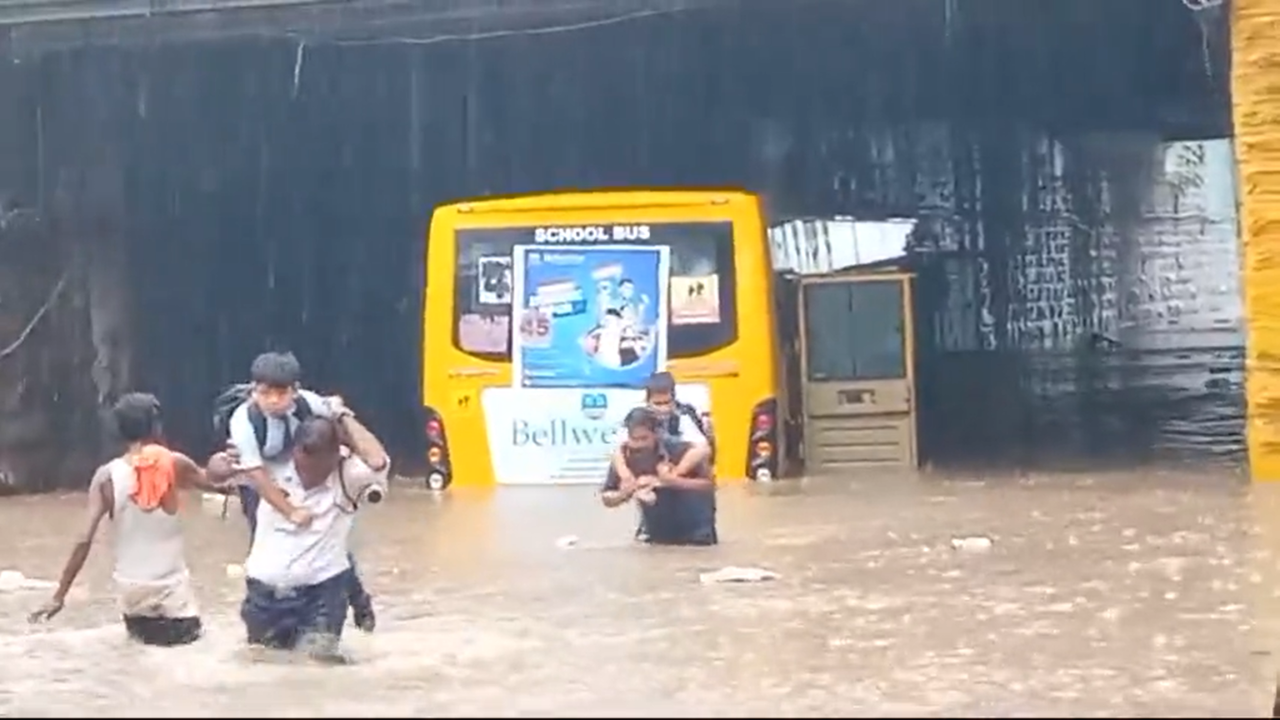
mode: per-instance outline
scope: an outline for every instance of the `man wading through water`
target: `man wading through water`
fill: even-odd
[[[680,402],[675,398],[676,382],[671,372],[659,371],[650,376],[644,384],[645,404],[658,418],[660,433],[666,438],[690,444],[690,452],[686,453],[677,470],[676,475],[686,475],[700,464],[714,462],[711,441],[695,408]],[[627,468],[624,457],[627,440],[625,430],[621,435],[621,442],[611,458],[612,469],[624,480],[634,482],[635,477]]]
[[[245,563],[246,593],[241,612],[250,645],[289,650],[301,649],[324,661],[345,661],[338,649],[355,574],[347,551],[356,510],[365,502],[379,503],[385,495],[389,460],[382,445],[348,410],[335,418],[311,417],[297,427],[289,464],[277,473],[276,482],[292,503],[308,512],[309,522],[301,526],[266,504],[260,505],[251,552]]]
[[[250,371],[251,386],[231,389],[230,394],[240,392],[249,396],[233,408],[226,422],[226,429],[240,466],[252,483],[240,489],[241,504],[253,538],[261,515],[259,501],[265,501],[280,517],[300,532],[305,531],[314,518],[308,507],[293,504],[277,483],[282,474],[290,472],[292,461],[291,453],[299,426],[311,417],[333,418],[351,414],[339,397],[325,398],[300,387],[301,371],[300,362],[290,353],[269,352],[259,355],[252,363]],[[354,559],[350,559],[348,598],[355,626],[369,633],[375,629],[376,619],[372,602],[355,569]]]
[[[692,443],[665,436],[661,431],[662,419],[651,409],[642,407],[631,410],[623,422],[627,438],[621,450],[627,470],[626,478],[611,467],[600,495],[604,507],[615,508],[635,499],[640,507],[642,531],[637,535],[646,543],[667,545],[715,545],[718,541],[716,522],[715,483],[704,461],[685,472],[684,461],[696,448]]]
[[[644,384],[645,404],[659,419],[659,436],[667,439],[687,443],[690,447],[678,460],[672,474],[678,476],[688,476],[704,462],[709,471],[706,478],[714,480],[714,446],[710,429],[693,406],[678,401],[676,397],[676,380],[670,372],[660,371],[652,374]],[[628,467],[625,454],[628,443],[628,434],[625,428],[619,432],[620,439],[611,459],[611,472],[617,475],[624,486],[636,486],[637,476]],[[640,503],[651,503],[654,497],[652,487],[637,487],[636,498]],[[645,540],[646,529],[642,514],[637,533],[637,539]]]
[[[171,451],[163,445],[160,402],[151,394],[132,393],[122,396],[110,412],[116,430],[127,446],[123,455],[98,468],[91,481],[88,496],[88,518],[67,561],[52,599],[29,617],[32,622],[47,620],[61,612],[68,592],[87,559],[102,518],[110,517],[114,523],[115,579],[124,623],[130,637],[143,643],[158,646],[188,645],[202,635],[202,625],[185,560],[181,524],[178,514],[179,489],[192,488],[223,492],[229,487],[222,482],[237,472],[225,454],[215,454],[204,471],[185,455]]]

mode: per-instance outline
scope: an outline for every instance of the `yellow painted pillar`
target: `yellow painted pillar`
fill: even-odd
[[[1247,343],[1246,363],[1247,447],[1253,481],[1280,481],[1280,0],[1231,0],[1232,83],[1231,88],[1235,136],[1234,145],[1238,167]]]

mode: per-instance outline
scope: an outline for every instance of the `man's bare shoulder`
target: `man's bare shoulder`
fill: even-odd
[[[104,508],[108,515],[112,514],[112,500],[115,491],[112,479],[112,464],[116,461],[111,461],[98,467],[91,478],[88,490],[90,508],[100,507]]]
[[[172,454],[175,466],[182,467],[194,467],[198,468],[201,466],[195,460],[185,453],[173,451]]]
[[[91,489],[100,487],[111,480],[111,474],[112,464],[116,461],[112,460],[99,466],[94,472],[89,485]]]

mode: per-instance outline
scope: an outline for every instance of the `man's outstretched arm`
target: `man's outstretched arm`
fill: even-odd
[[[28,617],[31,622],[38,622],[52,618],[62,610],[66,597],[88,558],[94,540],[102,520],[110,514],[112,507],[113,486],[108,466],[104,465],[95,472],[90,484],[86,519],[62,571],[58,585],[51,599]]]

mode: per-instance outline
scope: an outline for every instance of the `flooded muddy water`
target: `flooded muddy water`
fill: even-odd
[[[524,488],[441,497],[404,489],[362,517],[357,555],[378,604],[380,625],[372,636],[349,629],[346,644],[358,663],[348,668],[250,661],[236,612],[243,581],[228,577],[226,565],[242,561],[247,543],[245,524],[234,511],[228,521],[194,499],[188,506],[188,554],[204,603],[208,637],[192,647],[164,650],[131,645],[118,622],[109,584],[109,529],[62,615],[46,626],[28,626],[25,615],[47,591],[0,591],[0,714],[8,716],[569,716],[1125,715],[1264,716],[1271,706],[1280,635],[1280,487],[1247,487],[1231,474],[1152,474],[1136,477],[1086,475],[979,482],[884,477],[722,489],[719,548],[650,550],[631,543],[634,512],[601,510],[589,488]],[[0,567],[54,580],[83,514],[80,496],[0,499]],[[775,582],[702,586],[698,573],[729,565],[758,566],[781,574]],[[953,537],[989,536],[987,549],[954,549]],[[567,534],[581,538],[570,550],[556,545]]]

